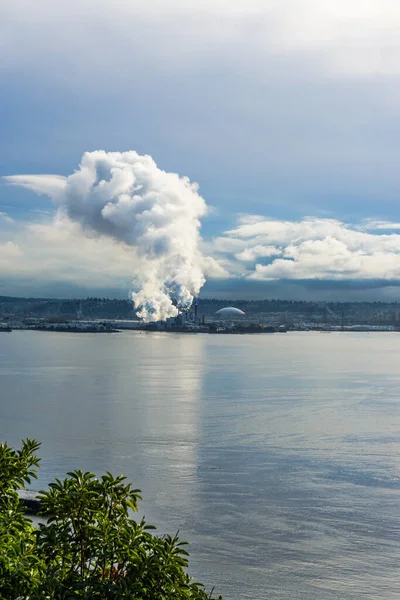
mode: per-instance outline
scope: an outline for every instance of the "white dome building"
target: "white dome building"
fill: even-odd
[[[231,321],[241,319],[246,316],[244,312],[236,307],[229,306],[221,309],[216,312],[216,316],[221,319],[226,319]]]

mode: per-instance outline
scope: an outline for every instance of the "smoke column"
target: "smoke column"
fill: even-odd
[[[139,315],[145,321],[163,320],[178,314],[178,308],[189,308],[205,281],[199,244],[200,219],[207,211],[206,203],[198,193],[198,186],[185,177],[159,169],[150,155],[141,156],[134,151],[120,152],[95,151],[85,153],[77,170],[68,177],[48,175],[17,175],[4,178],[11,184],[24,187],[40,194],[46,194],[54,200],[58,208],[58,213],[78,223],[88,235],[103,235],[111,237],[134,248],[138,269],[134,277],[132,298]]]

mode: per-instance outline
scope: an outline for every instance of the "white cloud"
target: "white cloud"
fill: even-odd
[[[400,222],[395,222],[379,220],[367,219],[362,223],[361,229],[374,231],[383,230],[390,231],[400,230]]]
[[[61,194],[65,189],[67,181],[67,178],[63,176],[53,175],[14,175],[12,176],[4,176],[4,180],[10,185],[18,187],[23,187],[40,195],[48,195],[54,197]]]
[[[2,267],[8,268],[12,268],[15,260],[21,257],[23,253],[19,246],[11,241],[9,241],[2,244],[0,242],[0,270]]]
[[[0,226],[0,279],[29,280],[33,279],[47,284],[51,282],[62,282],[85,287],[121,287],[128,288],[135,264],[134,256],[130,248],[107,239],[97,240],[83,235],[78,225],[72,223],[66,219],[59,218],[34,224],[30,223],[15,222],[15,226],[12,231],[8,228]]]
[[[202,256],[202,266],[204,274],[207,279],[224,279],[229,278],[230,274],[229,269],[224,268],[223,264],[219,262],[214,258],[210,256]]]
[[[387,281],[388,286],[392,281],[400,281],[400,233],[371,233],[365,225],[349,225],[336,220],[311,218],[300,221],[279,221],[250,216],[241,218],[238,227],[202,245],[202,250],[210,256],[203,258],[202,267],[207,278],[214,279],[233,279],[245,281],[313,280],[362,282],[368,280]],[[118,288],[128,290],[133,273],[140,265],[133,248],[105,237],[97,238],[84,235],[79,225],[60,215],[54,220],[44,216],[39,223],[14,222],[14,226],[10,228],[6,222],[0,223],[0,279],[19,281],[36,280],[40,283],[66,283],[88,288]]]
[[[249,262],[254,262],[258,258],[265,257],[278,256],[282,254],[281,249],[274,246],[264,246],[260,244],[245,249],[240,252],[235,254],[235,258],[240,261]]]
[[[353,226],[337,220],[329,219],[307,218],[301,221],[268,220],[258,216],[242,216],[237,227],[229,231],[225,235],[214,240],[213,247],[217,255],[229,260],[233,254],[236,259],[246,262],[252,259],[253,265],[244,264],[245,278],[270,281],[279,279],[306,280],[320,279],[325,280],[400,280],[400,233],[372,233],[368,230],[371,226],[372,221],[368,221],[366,225]],[[384,229],[396,229],[396,223],[384,222]],[[257,262],[258,257],[269,257],[268,265]],[[238,246],[242,248],[241,252],[235,252]]]

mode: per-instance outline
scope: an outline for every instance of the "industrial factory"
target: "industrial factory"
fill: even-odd
[[[266,325],[258,322],[253,318],[248,318],[245,312],[240,309],[233,306],[224,307],[216,311],[213,317],[202,315],[199,314],[199,309],[197,300],[195,300],[190,310],[183,310],[175,317],[168,318],[166,321],[160,321],[152,323],[142,323],[136,328],[149,331],[153,330],[175,332],[224,334],[235,333],[270,333],[286,331],[286,328],[278,324],[277,326]]]

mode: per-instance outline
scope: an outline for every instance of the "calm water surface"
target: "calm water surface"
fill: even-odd
[[[221,336],[126,332],[118,334],[77,334],[16,331],[0,334],[0,438],[15,444],[28,435],[42,441],[39,487],[77,467],[100,474],[105,470],[124,472],[145,497],[138,514],[157,525],[161,532],[176,532],[191,543],[192,573],[229,600],[400,599],[400,333],[297,333],[244,336]]]

